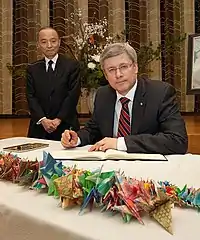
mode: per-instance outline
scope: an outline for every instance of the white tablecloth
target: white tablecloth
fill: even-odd
[[[194,209],[180,209],[177,207],[172,210],[174,235],[172,236],[167,232],[155,221],[147,216],[144,219],[145,226],[133,219],[129,224],[124,224],[119,214],[113,217],[108,213],[101,213],[97,210],[86,213],[79,217],[78,213],[80,208],[76,207],[68,210],[64,210],[58,207],[59,201],[50,196],[32,191],[8,182],[0,182],[0,240],[31,240],[48,238],[48,240],[89,239],[113,239],[117,240],[132,239],[160,239],[164,240],[169,239],[199,239],[200,214]],[[200,156],[188,154],[183,156],[176,155],[168,156],[168,162],[115,161],[94,162],[66,161],[63,163],[70,166],[75,164],[79,167],[90,169],[95,169],[103,164],[105,170],[116,170],[120,169],[124,170],[126,175],[133,176],[140,178],[151,178],[155,180],[168,180],[182,187],[186,182],[189,186],[200,187],[200,176],[199,172],[200,166]],[[7,146],[30,142],[47,142],[51,145],[44,150],[61,150],[62,146],[59,142],[22,138],[15,138],[0,140],[0,151]],[[21,157],[27,157],[30,159],[42,159],[43,149],[20,154]]]

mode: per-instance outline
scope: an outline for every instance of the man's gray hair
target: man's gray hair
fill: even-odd
[[[114,43],[107,46],[102,53],[100,57],[100,64],[102,69],[104,69],[103,64],[104,66],[104,61],[109,58],[114,57],[120,55],[124,53],[126,53],[131,60],[135,63],[137,63],[137,54],[134,48],[127,43]]]

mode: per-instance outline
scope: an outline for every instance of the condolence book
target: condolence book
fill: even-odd
[[[83,160],[87,161],[91,160],[95,161],[102,160],[129,160],[154,161],[168,161],[166,157],[160,154],[152,154],[132,153],[127,153],[127,152],[110,149],[105,152],[98,151],[90,152],[89,153],[87,149],[82,150],[78,149],[67,150],[63,150],[50,152],[50,153],[54,159],[61,160]]]

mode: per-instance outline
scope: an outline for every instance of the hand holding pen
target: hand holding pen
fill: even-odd
[[[77,146],[78,140],[78,136],[76,132],[72,130],[66,130],[62,133],[61,144],[64,146],[62,147],[68,148],[72,148]]]

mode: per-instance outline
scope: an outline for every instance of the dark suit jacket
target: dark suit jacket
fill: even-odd
[[[46,70],[45,60],[43,59],[29,65],[27,71],[27,98],[30,111],[31,115],[31,119],[28,134],[29,137],[42,138],[46,138],[59,141],[61,139],[61,135],[64,130],[70,128],[75,130],[75,131],[79,130],[79,125],[76,108],[81,91],[80,80],[80,70],[79,63],[71,59],[66,58],[65,56],[59,55],[56,64],[54,72],[55,73],[53,79],[49,79]],[[38,120],[42,118],[42,117],[46,117],[50,119],[58,118],[62,120],[61,124],[59,126],[56,131],[51,134],[47,134],[42,125],[37,125]]]
[[[127,148],[127,152],[131,153],[150,153],[173,154],[183,154],[187,152],[188,141],[185,124],[180,114],[178,105],[176,101],[176,93],[174,88],[170,85],[164,82],[145,79],[143,78],[138,79],[138,83],[133,104],[132,112],[131,135],[125,137],[125,141]],[[116,92],[109,86],[104,86],[97,91],[93,115],[91,119],[85,126],[85,128],[78,131],[78,135],[81,141],[81,145],[93,144],[105,137],[113,137],[114,112],[116,100]]]

